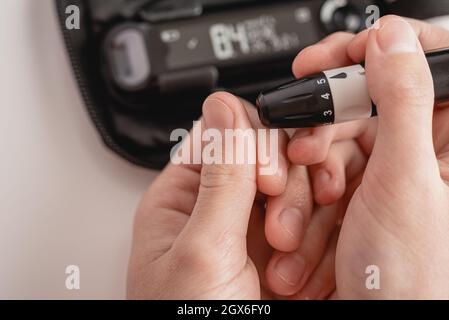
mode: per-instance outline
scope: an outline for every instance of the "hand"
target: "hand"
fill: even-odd
[[[128,297],[136,299],[166,298],[171,299],[244,299],[275,298],[280,296],[271,290],[265,278],[272,284],[289,282],[292,277],[296,277],[300,270],[293,269],[290,260],[278,264],[280,251],[295,251],[303,245],[310,253],[306,258],[311,259],[307,270],[317,270],[306,284],[326,296],[336,287],[333,273],[323,272],[334,265],[336,237],[327,245],[328,240],[335,229],[335,224],[323,223],[329,220],[325,213],[312,215],[312,200],[306,168],[298,166],[289,166],[286,160],[287,136],[285,132],[279,131],[279,167],[275,175],[269,176],[258,175],[257,165],[207,165],[201,166],[169,164],[154,183],[144,198],[136,215],[133,246],[128,275]],[[244,129],[261,127],[254,109],[246,102],[224,93],[216,93],[205,102],[202,127],[214,128],[222,131],[226,128]],[[258,190],[268,195],[256,194],[256,185]],[[184,144],[191,145],[190,136]],[[272,267],[265,270],[269,262]],[[273,254],[273,247],[279,251]],[[300,292],[300,288],[290,294]],[[317,245],[320,250],[314,250]]]
[[[356,36],[341,33],[332,36],[319,45],[310,47],[299,55],[294,65],[296,76],[302,76],[322,70],[365,61],[370,94],[378,109],[379,115],[378,120],[361,121],[333,127],[315,129],[310,132],[299,131],[290,143],[288,152],[290,160],[297,164],[313,164],[310,171],[314,186],[315,200],[320,203],[344,203],[350,199],[338,244],[336,263],[337,291],[340,298],[449,298],[447,265],[449,258],[445,245],[448,241],[449,221],[449,192],[447,184],[449,177],[449,109],[437,109],[433,115],[433,88],[431,75],[422,51],[449,45],[449,32],[417,21],[406,22],[400,18],[391,16],[380,19],[380,30],[366,31]],[[371,265],[379,266],[381,273],[381,290],[367,290],[365,269]],[[351,167],[363,168],[363,161],[369,158],[366,170],[355,170]]]

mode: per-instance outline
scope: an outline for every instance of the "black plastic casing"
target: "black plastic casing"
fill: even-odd
[[[273,128],[303,128],[320,126],[334,123],[335,108],[332,95],[329,101],[321,99],[324,92],[331,92],[328,85],[322,85],[329,82],[324,73],[321,73],[291,82],[260,94],[257,103],[258,110],[261,121],[265,126]],[[449,101],[449,48],[445,48],[427,52],[426,55],[433,78],[435,93],[435,100],[438,105]],[[373,111],[372,116],[377,116],[376,108],[373,104]],[[321,83],[322,79],[327,79]],[[328,110],[332,110],[332,114]]]
[[[285,128],[302,127],[313,127],[334,122],[333,112],[334,108],[331,93],[328,100],[320,99],[322,95],[330,92],[328,82],[323,72],[315,75],[288,83],[259,95],[257,102],[258,112],[262,123],[268,127],[281,127]],[[324,116],[328,110],[331,110],[330,116]],[[318,85],[322,80],[325,85]]]
[[[427,52],[426,55],[432,75],[434,84],[435,96],[435,100],[437,104],[443,103],[449,101],[449,48],[445,48]]]

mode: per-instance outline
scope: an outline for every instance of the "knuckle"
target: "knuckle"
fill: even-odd
[[[246,187],[249,185],[255,185],[255,179],[254,172],[247,170],[242,167],[240,170],[233,165],[222,165],[218,166],[211,166],[207,168],[203,168],[201,175],[201,187],[207,189],[220,189],[228,187],[237,187],[243,185]]]
[[[225,186],[231,184],[233,184],[235,179],[233,171],[230,166],[222,165],[220,166],[212,166],[208,168],[204,168],[201,172],[201,183],[202,187],[207,188],[215,188]]]

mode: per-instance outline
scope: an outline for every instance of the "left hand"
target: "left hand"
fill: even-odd
[[[278,172],[272,176],[261,176],[257,174],[257,165],[168,165],[151,187],[141,204],[136,217],[133,246],[128,275],[128,297],[140,299],[158,298],[175,299],[247,299],[274,298],[286,295],[294,295],[315,298],[328,296],[335,287],[334,272],[327,272],[334,264],[336,237],[331,237],[336,229],[337,214],[329,214],[329,210],[319,210],[312,215],[312,199],[306,168],[298,166],[289,166],[286,160],[287,135],[282,131],[279,135],[280,154]],[[205,102],[203,126],[222,130],[226,128],[243,129],[260,127],[254,109],[240,99],[224,93],[216,93]],[[270,196],[257,195],[258,190]]]

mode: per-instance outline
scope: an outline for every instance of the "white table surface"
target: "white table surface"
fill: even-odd
[[[133,166],[117,157],[104,147],[87,115],[72,75],[57,24],[52,0],[1,0],[0,5],[0,262],[0,299],[26,298],[93,299],[120,299],[125,297],[126,269],[130,249],[133,214],[140,198],[156,174]],[[65,288],[65,268],[69,265],[79,265],[81,273],[81,290],[71,292]],[[439,22],[449,27],[448,19]]]
[[[57,24],[52,0],[1,0],[0,5],[0,262],[0,298],[41,298],[45,299],[60,298],[64,299],[81,298],[124,298],[127,263],[130,247],[133,215],[140,198],[155,174],[133,166],[119,158],[104,147],[86,112],[72,76]],[[72,264],[80,266],[81,286],[80,291],[70,291],[65,288],[65,267]]]

